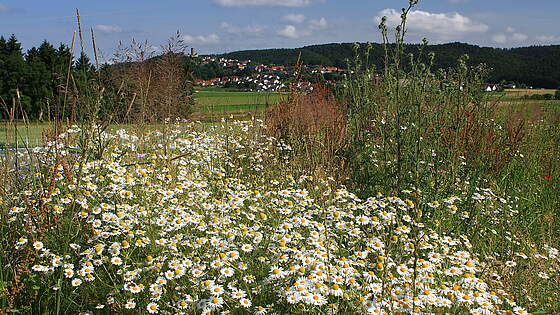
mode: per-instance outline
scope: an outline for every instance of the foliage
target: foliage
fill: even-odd
[[[167,118],[187,117],[192,113],[194,102],[192,80],[191,74],[185,71],[183,64],[183,54],[186,47],[178,32],[175,36],[171,37],[163,48],[163,53],[156,57],[148,42],[137,42],[133,40],[129,47],[119,46],[113,60],[113,65],[107,65],[102,73],[107,80],[105,84],[113,94],[119,98],[119,102],[123,104],[116,110],[116,114],[120,121],[136,121],[149,122],[162,121]]]
[[[224,67],[216,61],[208,61],[201,58],[194,57],[188,56],[183,56],[186,71],[192,73],[193,77],[197,79],[205,80],[209,80],[215,78],[219,78],[233,76],[243,76],[241,77],[249,76],[257,72],[254,67],[255,66],[249,65],[243,69],[239,69],[236,67]]]
[[[266,122],[270,134],[279,140],[282,145],[293,149],[286,158],[298,160],[301,168],[307,170],[316,170],[320,169],[327,174],[333,174],[332,170],[338,167],[343,160],[340,156],[345,146],[346,120],[345,114],[341,104],[329,90],[326,86],[317,85],[311,93],[302,93],[293,88],[286,100],[272,107],[266,114]]]
[[[147,61],[147,53],[137,50],[148,47],[139,44],[131,49],[130,53],[144,53],[143,57],[132,59],[121,51],[114,60],[123,63],[115,66],[104,65],[99,71],[85,52],[81,51],[78,58],[74,60],[70,48],[62,44],[57,50],[45,40],[38,48],[32,47],[24,56],[22,49],[14,35],[7,40],[0,36],[0,102],[3,106],[2,117],[12,119],[22,118],[22,114],[31,119],[44,120],[68,118],[81,120],[98,115],[104,119],[124,119],[127,114],[144,111],[144,120],[160,120],[172,116],[188,117],[192,110],[192,79],[183,67],[183,57],[184,45],[177,36],[172,37],[164,49],[165,53],[144,65],[138,65],[137,60]],[[135,96],[131,89],[143,91],[143,94]],[[137,102],[136,97],[142,102],[143,106],[135,106]],[[16,98],[19,109],[13,110]],[[137,85],[140,79],[144,81],[142,86]],[[146,98],[151,98],[150,105]],[[159,105],[153,106],[156,101]],[[142,70],[137,67],[147,68]]]
[[[28,117],[41,120],[48,118],[49,106],[48,99],[53,105],[62,97],[63,91],[61,87],[66,76],[68,62],[70,54],[69,48],[61,44],[57,50],[49,43],[45,41],[37,48],[32,48],[24,55],[16,38],[12,35],[7,41],[2,37],[0,37],[0,79],[0,102],[3,106],[2,117],[7,118],[12,114],[8,108],[12,108],[12,99],[17,97],[16,93],[19,89],[22,109]]]
[[[350,127],[351,159],[353,182],[357,190],[367,196],[378,191],[397,194],[403,190],[423,191],[417,198],[431,198],[450,193],[456,185],[455,178],[464,178],[465,174],[459,174],[460,165],[465,163],[477,171],[470,180],[477,181],[480,171],[485,173],[500,168],[501,163],[511,158],[503,152],[513,152],[518,138],[510,139],[505,132],[496,132],[495,122],[487,119],[493,109],[480,88],[487,70],[482,66],[472,67],[467,64],[468,57],[464,56],[453,70],[434,70],[434,54],[426,51],[426,43],[420,47],[416,55],[406,55],[403,33],[407,22],[403,17],[403,22],[395,32],[396,44],[385,46],[385,65],[381,80],[374,76],[376,69],[372,68],[364,72],[355,71],[345,84],[350,88],[344,90],[342,98],[346,101]],[[389,34],[386,26],[381,23],[380,28],[387,43]],[[360,58],[356,58],[354,67],[358,69],[362,67]],[[499,143],[508,148],[491,148]],[[481,155],[480,151],[487,151],[487,155]]]

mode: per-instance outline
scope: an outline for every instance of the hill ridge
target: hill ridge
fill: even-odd
[[[523,47],[507,48],[498,48],[481,46],[459,42],[428,45],[427,52],[435,52],[435,68],[448,68],[457,64],[458,58],[468,53],[472,65],[483,63],[487,64],[492,70],[488,81],[498,83],[504,81],[524,84],[529,86],[547,88],[560,88],[560,45],[535,45]],[[348,66],[347,60],[355,57],[354,50],[355,43],[330,43],[328,44],[310,45],[297,48],[280,48],[237,51],[213,56],[242,60],[251,60],[258,63],[271,64],[294,65],[301,51],[303,64],[311,65],[334,66],[344,68]],[[378,68],[383,67],[383,48],[381,43],[370,43],[372,47],[370,61]],[[419,44],[406,44],[406,53],[417,51]],[[368,43],[358,43],[362,53]]]

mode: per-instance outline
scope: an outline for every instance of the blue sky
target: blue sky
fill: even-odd
[[[294,47],[320,43],[366,41],[379,41],[380,37],[377,30],[378,19],[384,15],[388,16],[389,23],[397,23],[400,8],[407,4],[407,0],[159,0],[119,0],[115,1],[99,0],[90,1],[74,0],[41,1],[37,0],[0,0],[0,35],[9,36],[13,32],[26,48],[40,44],[44,39],[54,43],[70,43],[75,24],[75,7],[79,8],[82,16],[82,22],[85,29],[94,28],[99,47],[106,59],[110,57],[119,40],[126,43],[132,39],[147,40],[154,46],[162,44],[179,29],[188,44],[203,53],[218,53],[236,50],[263,48]],[[410,16],[409,41],[417,42],[425,36],[432,43],[459,41],[486,46],[503,47],[560,44],[560,1],[554,0],[515,1],[497,0],[422,0]]]

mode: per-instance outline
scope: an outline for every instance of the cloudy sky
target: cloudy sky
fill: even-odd
[[[400,9],[409,0],[159,0],[87,0],[0,0],[0,35],[9,36],[13,32],[26,48],[37,45],[45,39],[55,43],[69,43],[75,26],[75,7],[80,9],[84,28],[94,27],[99,47],[105,56],[110,56],[119,41],[128,42],[132,39],[147,40],[154,46],[160,45],[178,30],[188,44],[203,53],[219,53],[237,50],[263,48],[296,47],[313,44],[335,42],[380,41],[377,26],[380,16],[387,16],[389,25],[398,23]],[[493,47],[512,47],[534,45],[560,44],[560,0],[535,0],[531,1],[515,0],[422,0],[409,17],[409,42],[417,42],[425,36],[432,43],[458,41]]]

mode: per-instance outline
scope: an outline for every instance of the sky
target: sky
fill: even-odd
[[[119,41],[129,44],[132,39],[139,41],[147,40],[156,50],[178,31],[187,45],[204,54],[266,48],[290,48],[316,44],[339,42],[379,42],[381,38],[377,26],[382,16],[387,16],[388,25],[394,26],[398,23],[401,8],[409,4],[407,0],[150,0],[0,0],[0,35],[7,37],[14,33],[25,49],[39,45],[44,39],[56,45],[60,43],[69,44],[76,26],[75,9],[80,9],[83,30],[95,29],[97,45],[104,59],[110,59]],[[560,44],[560,0],[421,0],[409,15],[407,42],[415,43],[424,38],[434,44],[459,41],[483,46],[508,47]],[[91,42],[86,40],[86,49],[91,53]],[[88,31],[86,38],[91,38]]]

